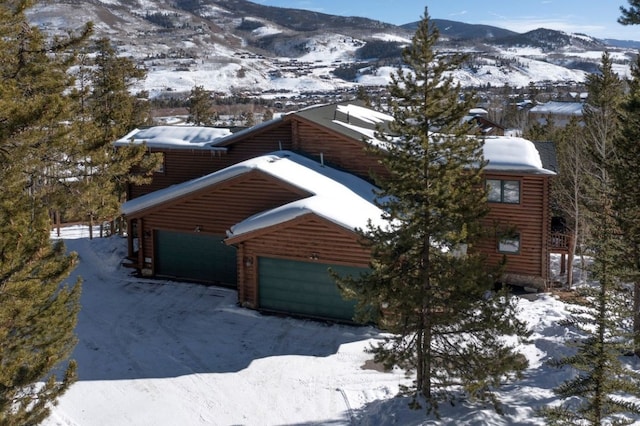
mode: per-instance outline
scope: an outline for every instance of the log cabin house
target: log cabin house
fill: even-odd
[[[372,138],[376,125],[383,125],[391,119],[388,115],[376,112],[354,104],[329,104],[310,108],[279,116],[274,119],[234,133],[226,129],[180,126],[160,126],[136,129],[114,142],[115,146],[145,143],[150,153],[160,153],[163,157],[163,168],[154,174],[151,183],[143,185],[129,185],[127,189],[127,201],[175,184],[181,183],[270,152],[285,150],[301,153],[324,163],[350,172],[368,181],[373,173],[379,173],[383,171],[381,166],[367,154],[362,138]]]
[[[353,316],[353,303],[343,301],[327,270],[331,268],[342,273],[359,272],[368,267],[369,253],[361,245],[354,228],[365,228],[369,219],[380,221],[381,212],[373,202],[375,194],[373,185],[349,173],[340,171],[289,151],[279,151],[242,162],[200,178],[159,190],[125,203],[122,210],[134,231],[129,239],[129,253],[137,251],[135,264],[146,275],[177,278],[237,287],[239,302],[246,306],[266,310],[290,312],[307,316],[347,320]]]
[[[357,105],[345,103],[305,109],[236,133],[220,137],[193,151],[193,158],[208,158],[209,174],[180,182],[183,171],[174,176],[171,172],[188,169],[189,149],[182,144],[164,150],[167,165],[163,179],[157,179],[143,191],[133,190],[122,209],[129,226],[129,264],[148,276],[167,277],[233,286],[238,289],[239,303],[250,308],[345,320],[351,318],[352,305],[341,300],[327,270],[328,266],[342,273],[358,273],[367,267],[369,258],[354,231],[374,215],[372,173],[384,173],[376,155],[367,150],[367,145],[376,143],[375,128],[388,123],[391,117]],[[526,139],[496,136],[485,138],[485,157],[490,161],[485,170],[491,208],[484,222],[494,232],[481,248],[492,264],[508,259],[503,281],[542,290],[548,286],[551,224],[549,209],[550,180],[554,174],[552,145],[536,145]],[[187,167],[174,169],[167,160],[171,157],[187,162]],[[136,131],[117,142],[145,140]],[[320,181],[329,182],[337,197],[316,184]],[[346,220],[359,211],[363,215]]]

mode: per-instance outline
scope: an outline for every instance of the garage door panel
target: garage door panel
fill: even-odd
[[[217,236],[193,233],[184,233],[169,231],[156,231],[155,238],[155,266],[157,275],[167,276],[212,283],[235,284],[237,279],[236,252],[235,248],[223,244],[223,236]]]
[[[365,270],[361,268],[297,261],[283,259],[259,258],[259,301],[261,309],[293,313],[310,316],[346,320],[352,320],[354,312],[355,301],[343,299],[334,280],[329,273],[329,268],[340,274],[349,274],[356,275]]]

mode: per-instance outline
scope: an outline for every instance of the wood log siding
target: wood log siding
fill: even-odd
[[[231,226],[256,213],[276,207],[311,195],[301,190],[262,173],[256,171],[199,191],[171,202],[163,203],[159,207],[135,214],[130,217],[143,217],[144,236],[141,246],[145,257],[155,258],[153,238],[153,231],[158,229],[190,233],[198,227],[202,234],[224,235]]]
[[[164,172],[153,174],[153,181],[149,184],[129,187],[128,199],[132,199],[171,185],[184,182],[208,174],[249,159],[282,149],[291,150],[291,128],[290,123],[283,123],[264,132],[246,135],[247,137],[227,146],[227,152],[214,151],[203,149],[149,149],[150,153],[157,152],[164,152]]]
[[[257,265],[259,257],[283,258],[308,262],[312,261],[324,264],[336,264],[361,267],[369,267],[370,251],[361,245],[357,234],[312,214],[308,214],[290,222],[270,228],[238,243],[239,249],[238,264],[238,292],[239,302],[245,306],[258,309],[258,269]],[[310,259],[314,253],[314,259]]]
[[[323,128],[300,121],[294,121],[292,132],[294,136],[292,149],[310,155],[317,161],[322,157],[327,165],[350,172],[368,181],[372,181],[372,173],[379,175],[385,171],[374,154],[367,150],[367,144],[360,140],[356,140],[328,131]]]
[[[512,204],[490,203],[490,213],[483,220],[486,230],[493,235],[476,246],[488,256],[488,263],[495,266],[506,256],[506,273],[538,277],[546,281],[549,277],[549,240],[550,236],[549,209],[547,202],[549,181],[548,176],[533,175],[519,176],[486,174],[486,179],[520,180],[520,204]],[[507,254],[498,252],[499,230],[513,227],[520,236],[520,254]]]

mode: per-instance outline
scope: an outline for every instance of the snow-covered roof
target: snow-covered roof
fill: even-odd
[[[304,118],[333,131],[340,133],[348,137],[359,140],[366,140],[373,144],[380,145],[382,142],[375,137],[375,132],[378,127],[385,129],[394,118],[390,115],[380,112],[374,110],[358,104],[358,101],[335,104],[327,104],[308,107],[292,113],[290,115]]]
[[[269,128],[270,126],[275,125],[283,121],[282,115],[276,115],[273,119],[265,121],[250,127],[246,128],[224,137],[219,139],[215,142],[215,146],[220,147],[224,147],[234,142],[243,138],[248,134],[254,133],[254,132]]]
[[[371,143],[378,144],[380,141],[375,137],[376,126],[391,122],[395,119],[392,116],[360,106],[352,104],[337,105],[336,112],[343,114],[342,120],[338,117],[333,119],[333,123],[359,133]]]
[[[579,102],[568,102],[550,101],[543,104],[539,104],[531,108],[530,113],[544,114],[569,115],[582,116],[583,112],[583,103]]]
[[[331,185],[326,187],[322,184],[313,191],[316,195],[267,211],[256,214],[233,226],[228,234],[230,238],[289,221],[306,214],[313,213],[349,229],[365,228],[370,218],[374,224],[383,226],[380,209],[373,204],[374,187],[362,181],[367,189],[364,193],[369,196],[363,197],[361,193],[356,197],[349,186],[338,187]],[[489,162],[484,170],[491,171],[527,173],[554,175],[556,173],[543,168],[540,156],[533,142],[517,137],[509,137],[498,136],[486,138],[483,147],[484,158]]]
[[[261,171],[302,189],[313,195],[309,197],[260,214],[247,219],[233,227],[230,235],[236,235],[284,221],[311,212],[347,228],[365,227],[369,219],[376,221],[382,213],[374,204],[375,194],[375,186],[351,174],[331,168],[289,151],[280,151],[248,160],[196,179],[159,190],[124,203],[121,209],[123,213],[128,215],[189,194],[212,185],[255,170]]]
[[[147,146],[156,148],[193,149],[212,149],[214,145],[223,138],[232,135],[231,131],[226,128],[200,127],[194,126],[171,126],[165,125],[139,129],[135,129],[123,137],[114,142],[114,146],[124,146],[132,143],[137,144],[146,143]]]
[[[337,112],[345,114],[351,118],[355,118],[367,123],[375,125],[385,122],[389,122],[394,120],[393,116],[357,105],[351,104],[341,104],[336,107]]]
[[[469,114],[473,116],[482,115],[487,115],[488,113],[488,111],[487,110],[483,108],[477,107],[478,108],[473,108],[469,110]]]
[[[484,138],[483,152],[484,158],[489,161],[485,169],[487,171],[507,171],[514,172],[555,175],[555,172],[544,168],[541,159],[540,155],[533,142],[520,137],[504,136],[492,136]]]
[[[366,228],[370,219],[373,224],[382,225],[382,211],[370,201],[364,199],[351,193],[347,190],[333,193],[329,191],[320,193],[310,197],[292,202],[274,209],[259,213],[248,218],[231,227],[227,237],[232,238],[292,220],[298,217],[311,213],[328,220],[350,230]]]

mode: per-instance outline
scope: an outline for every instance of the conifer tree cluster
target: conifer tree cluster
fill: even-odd
[[[111,143],[139,126],[149,125],[151,121],[147,95],[143,92],[131,94],[133,85],[146,77],[146,71],[139,68],[128,58],[120,57],[107,39],[100,39],[86,47],[75,76],[78,82],[71,95],[74,102],[74,119],[65,150],[69,160],[75,164],[72,183],[66,185],[67,192],[60,206],[67,214],[88,223],[91,237],[94,224],[114,220],[118,215],[120,205],[124,200],[127,185],[131,183],[139,184],[146,183],[151,174],[160,165],[161,157],[150,156],[143,145],[131,145],[114,149]],[[64,205],[69,196],[73,196],[73,203]],[[96,51],[96,55],[88,55],[92,51]]]
[[[634,352],[640,357],[640,207],[640,166],[640,101],[640,56],[632,68],[627,94],[622,102],[621,125],[620,133],[614,140],[616,159],[612,164],[613,168],[612,175],[616,196],[614,200],[614,207],[617,219],[624,241],[623,251],[619,258],[622,263],[623,276],[626,281],[633,283],[634,302],[633,307],[634,339]]]
[[[434,49],[439,34],[425,11],[411,44],[403,53],[405,66],[392,76],[389,104],[393,118],[388,135],[380,157],[389,175],[376,177],[380,191],[378,203],[385,213],[388,225],[384,227],[371,226],[362,234],[372,250],[371,272],[356,278],[338,277],[338,284],[345,296],[357,300],[357,320],[375,321],[392,334],[371,350],[375,361],[389,367],[398,366],[415,375],[414,386],[404,389],[405,393],[413,396],[413,407],[425,402],[428,410],[436,413],[440,403],[461,400],[490,401],[499,410],[499,403],[494,392],[504,381],[514,377],[526,367],[526,360],[502,339],[504,335],[526,336],[525,326],[517,319],[515,304],[505,291],[494,292],[494,271],[487,271],[483,257],[474,248],[474,244],[482,235],[480,220],[488,210],[482,174],[484,163],[481,139],[470,135],[470,127],[462,119],[474,105],[472,96],[462,94],[459,86],[453,83],[449,73],[461,64],[461,56],[439,56]]]
[[[34,0],[0,2],[0,180],[4,188],[0,192],[0,425],[37,424],[47,416],[50,407],[75,379],[75,362],[69,359],[76,340],[74,333],[81,289],[80,281],[70,284],[65,282],[76,263],[76,254],[67,254],[63,244],[50,240],[51,210],[58,209],[69,215],[78,214],[91,220],[110,220],[117,214],[125,184],[134,181],[141,182],[157,164],[157,158],[147,157],[144,145],[113,150],[112,142],[136,126],[146,123],[149,116],[146,100],[130,94],[131,84],[145,75],[128,60],[119,57],[106,40],[98,40],[96,60],[83,64],[81,53],[88,43],[93,27],[89,24],[77,34],[62,38],[48,39],[27,21],[25,11],[34,4]],[[131,171],[135,165],[143,175],[133,175]]]
[[[32,3],[25,0],[0,3],[0,154],[0,180],[3,186],[0,196],[0,424],[7,425],[37,424],[47,416],[50,405],[66,390],[75,377],[75,363],[67,360],[75,344],[74,329],[79,306],[80,282],[70,285],[63,284],[76,262],[75,254],[67,255],[61,243],[51,244],[49,237],[50,222],[47,204],[59,197],[60,185],[56,185],[66,166],[66,159],[61,148],[69,132],[67,124],[73,109],[65,93],[72,82],[67,71],[74,60],[72,50],[89,34],[90,26],[76,37],[47,41],[39,31],[27,23],[24,12]],[[55,366],[60,376],[52,374]]]
[[[589,271],[592,284],[580,287],[580,303],[570,308],[571,314],[565,324],[578,330],[583,337],[575,343],[575,354],[551,362],[558,367],[570,367],[576,372],[575,376],[554,389],[562,403],[541,411],[551,424],[633,424],[633,415],[640,415],[640,405],[628,397],[640,398],[640,374],[624,365],[622,355],[632,353],[635,339],[631,318],[633,305],[625,279],[625,250],[629,245],[620,227],[620,186],[616,184],[616,171],[620,174],[619,151],[622,141],[627,141],[620,129],[624,127],[620,121],[624,107],[623,84],[613,70],[609,55],[604,53],[599,74],[589,75],[587,84],[589,95],[584,114],[584,163],[580,165],[585,180],[580,197],[590,224],[588,245],[593,261]]]
[[[213,101],[211,91],[205,90],[203,86],[198,85],[193,87],[188,98],[188,121],[192,123],[196,126],[210,126],[214,124],[216,113],[213,107]]]

